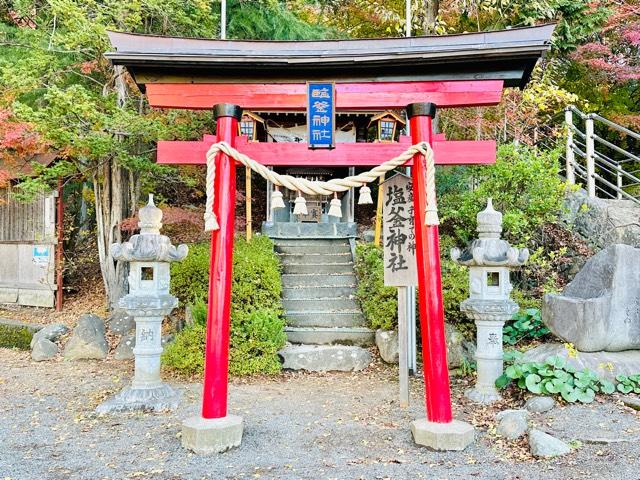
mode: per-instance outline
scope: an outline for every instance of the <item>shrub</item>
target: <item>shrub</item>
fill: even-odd
[[[16,348],[24,350],[29,350],[31,341],[33,337],[34,332],[29,328],[16,325],[12,325],[0,324],[0,348]]]
[[[383,248],[372,244],[361,243],[356,246],[356,255],[355,270],[358,280],[358,285],[356,293],[356,297],[369,324],[370,328],[375,329],[391,330],[397,328],[397,289],[394,287],[384,286],[384,279]]]
[[[547,222],[555,220],[561,209],[565,186],[559,176],[559,150],[547,152],[520,145],[507,144],[499,147],[496,164],[488,168],[481,166],[459,168],[439,175],[446,187],[439,201],[442,230],[451,234],[460,242],[467,242],[475,236],[476,216],[479,211],[485,208],[487,198],[491,197],[495,208],[503,213],[505,237],[515,244],[526,244],[531,237],[534,230],[539,229]],[[479,180],[477,188],[468,187]]]
[[[280,363],[276,352],[285,344],[284,323],[282,319],[281,288],[278,259],[273,251],[273,244],[267,237],[256,236],[250,243],[240,238],[235,240],[231,304],[230,375],[274,374],[280,371]],[[191,249],[184,265],[172,264],[172,272],[180,279],[172,285],[172,291],[184,302],[191,303],[194,324],[177,334],[175,342],[167,347],[163,359],[166,365],[185,374],[202,374],[204,363],[204,350],[206,331],[206,303],[209,263],[208,246],[198,244]]]

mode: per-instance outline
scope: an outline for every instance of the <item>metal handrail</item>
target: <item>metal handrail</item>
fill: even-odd
[[[598,115],[594,113],[585,114],[572,104],[565,109],[565,124],[567,128],[566,157],[566,164],[565,169],[568,183],[575,183],[576,177],[585,182],[588,195],[593,198],[600,195],[619,199],[626,198],[640,204],[640,195],[634,196],[626,190],[632,187],[637,187],[640,192],[640,178],[634,175],[640,170],[636,168],[640,161],[640,154],[626,150],[620,146],[596,134],[594,130],[595,122],[639,141],[640,134]],[[580,119],[579,123],[584,125],[584,130],[574,123],[574,114]],[[631,168],[625,169],[626,164]]]

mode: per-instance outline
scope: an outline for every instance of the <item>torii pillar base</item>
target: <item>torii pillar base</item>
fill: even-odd
[[[428,447],[434,450],[443,451],[461,451],[474,442],[475,438],[474,428],[471,424],[453,419],[450,423],[439,423],[431,422],[426,419],[417,419],[411,425],[411,429],[414,440],[416,444]]]
[[[213,419],[206,419],[199,416],[190,417],[183,422],[182,429],[182,446],[192,451],[197,454],[215,454],[224,452],[240,445],[243,433],[243,421],[242,417],[233,415],[228,415],[224,417]]]

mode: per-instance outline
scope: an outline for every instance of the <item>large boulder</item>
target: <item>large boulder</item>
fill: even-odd
[[[621,244],[617,244],[609,247],[590,258],[572,282],[568,284],[562,294],[547,294],[544,298],[542,313],[543,320],[553,333],[567,342],[573,343],[578,350],[585,352],[608,351],[613,352],[640,348],[640,249]]]
[[[134,318],[128,314],[125,310],[119,309],[114,311],[107,321],[110,331],[118,335],[123,336],[134,330],[136,326]]]
[[[92,359],[103,359],[107,356],[108,350],[108,346],[105,336],[105,328],[104,321],[98,316],[91,314],[86,314],[81,317],[70,338],[65,346],[63,354],[64,358],[69,360]]]
[[[565,199],[563,213],[563,220],[570,226],[572,230],[578,233],[590,244],[601,248],[611,244],[620,243],[640,247],[640,222],[638,218],[640,214],[640,206],[631,200],[613,200],[594,198],[589,198],[585,190],[567,193]]]
[[[57,344],[43,337],[38,339],[32,347],[31,357],[36,362],[49,360],[54,358],[58,352],[58,348]]]
[[[398,332],[395,330],[390,331],[382,330],[376,330],[375,340],[380,356],[384,362],[391,364],[397,364],[399,361],[399,347]]]
[[[68,333],[70,329],[66,326],[62,324],[51,324],[44,327],[34,334],[30,345],[32,349],[33,349],[37,342],[42,339],[45,339],[51,342],[56,342],[64,335]]]

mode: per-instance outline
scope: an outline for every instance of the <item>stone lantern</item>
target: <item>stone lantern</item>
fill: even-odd
[[[163,212],[153,204],[153,195],[149,195],[149,203],[139,211],[139,222],[140,234],[133,235],[128,242],[111,245],[111,254],[114,260],[130,262],[129,293],[120,300],[119,306],[135,319],[136,327],[136,343],[133,352],[135,356],[135,370],[132,385],[100,405],[96,410],[101,413],[115,411],[146,410],[164,410],[177,408],[180,396],[168,385],[162,382],[160,376],[160,358],[163,350],[161,329],[163,319],[177,306],[178,300],[169,293],[170,279],[170,262],[183,260],[189,251],[187,245],[173,246],[169,238],[160,234]]]
[[[508,242],[500,238],[502,230],[502,214],[493,209],[492,200],[488,199],[487,209],[477,214],[477,230],[479,238],[471,242],[469,246],[462,250],[455,248],[450,251],[452,259],[462,265],[469,267],[470,284],[470,297],[461,303],[461,310],[470,318],[474,320],[477,328],[477,348],[475,357],[477,362],[477,385],[466,393],[467,397],[476,402],[489,403],[498,400],[500,396],[495,386],[495,381],[503,372],[503,325],[518,309],[518,305],[509,298],[512,287],[510,280],[510,269],[521,266],[525,263],[529,255],[528,250],[511,247]]]

